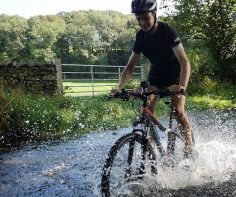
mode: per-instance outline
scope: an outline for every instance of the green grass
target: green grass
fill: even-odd
[[[118,85],[118,82],[104,82],[101,81],[93,83],[93,87],[91,87],[91,82],[63,82],[64,92],[67,96],[92,96],[94,91],[94,95],[97,95],[105,92],[109,92],[110,90]]]
[[[224,82],[217,82],[212,80],[207,77],[205,77],[203,81],[201,81],[198,83],[193,83],[189,85],[189,93],[188,106],[190,110],[192,110],[197,109],[197,110],[213,108],[220,109],[225,109],[236,108],[236,86],[233,84],[228,83]]]
[[[190,100],[189,104],[190,103],[191,103],[189,107],[190,110],[192,110],[195,108],[192,106],[196,106],[195,109],[210,109],[208,108],[223,109],[236,108],[236,104],[235,101],[231,100],[216,98],[212,98],[208,96],[193,96],[189,98]]]
[[[64,92],[66,96],[90,96],[104,94],[105,92],[105,94],[110,92],[112,88],[114,88],[118,86],[118,81],[108,81],[98,80],[100,81],[96,81],[93,83],[93,87],[91,87],[92,85],[91,81],[77,81],[71,82],[73,81],[67,81],[63,82]],[[135,81],[128,83],[127,87],[130,87],[138,83]]]

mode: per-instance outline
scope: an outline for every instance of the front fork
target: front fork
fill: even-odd
[[[147,142],[144,142],[143,140],[141,147],[141,152],[142,150],[141,156],[142,154],[142,160],[141,160],[139,169],[135,169],[139,171],[136,173],[140,174],[140,175],[145,173],[145,163],[148,153],[147,146]],[[127,159],[128,167],[126,170],[125,178],[130,177],[132,173],[131,170],[131,166],[133,158],[135,142],[135,140],[132,140],[129,145],[128,156],[128,161]],[[146,140],[145,138],[144,140]]]
[[[143,139],[141,146],[142,156],[142,160],[140,164],[140,168],[137,170],[139,170],[138,174],[144,174],[145,172],[145,165],[144,165],[147,155],[147,142],[143,140],[147,140],[145,137],[143,132],[141,131],[143,130],[135,129],[134,128],[133,133],[140,132],[142,132]],[[128,168],[126,170],[125,178],[130,177],[132,173],[131,170],[131,166],[133,159],[135,143],[136,143],[134,138],[129,144],[128,155],[127,161],[128,165]]]
[[[141,156],[142,156],[139,169],[137,169],[138,171],[136,172],[140,175],[145,174],[145,164],[147,160],[154,161],[156,160],[156,155],[152,155],[154,154],[150,152],[149,148],[151,148],[148,140],[146,134],[149,134],[147,133],[152,132],[154,131],[149,131],[150,132],[145,133],[138,129],[134,129],[133,131],[134,133],[138,132],[142,132],[142,134],[140,134],[144,137],[142,137],[141,148]],[[125,176],[126,178],[130,176],[132,172],[131,171],[131,166],[133,158],[135,143],[138,143],[134,141],[136,140],[132,140],[129,144],[128,157],[127,164],[128,162],[128,167],[126,171],[126,175]],[[154,165],[152,167],[152,173],[156,173],[156,169]],[[151,127],[148,129],[152,129]]]
[[[171,109],[170,117],[169,126],[169,131],[171,132],[168,132],[167,150],[167,155],[173,155],[175,154],[175,150],[176,134],[172,131],[173,127],[172,129],[173,125],[172,127],[173,121],[173,112],[174,110],[172,106]]]

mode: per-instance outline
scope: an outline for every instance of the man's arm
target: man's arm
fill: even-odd
[[[120,83],[119,81],[118,90],[119,91],[123,88],[124,88],[126,84],[129,80],[131,77],[134,71],[135,67],[136,63],[137,65],[138,60],[141,55],[142,54],[137,54],[134,52],[133,51],[126,66],[122,73]]]
[[[179,85],[182,86],[185,90],[187,87],[190,75],[191,68],[190,63],[184,49],[183,45],[181,43],[179,44],[173,48],[173,50],[179,62],[181,67],[180,80]]]

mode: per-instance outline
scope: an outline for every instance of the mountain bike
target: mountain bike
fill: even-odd
[[[174,155],[176,138],[178,138],[182,141],[184,141],[178,130],[178,127],[173,127],[173,116],[174,110],[171,104],[170,99],[164,103],[170,107],[169,118],[169,125],[167,128],[158,120],[154,116],[148,108],[148,96],[155,95],[160,98],[165,97],[171,98],[172,95],[168,89],[147,92],[147,82],[141,82],[141,92],[129,92],[123,89],[122,92],[114,97],[118,97],[125,101],[129,100],[133,96],[133,100],[137,99],[141,100],[142,104],[138,120],[133,122],[133,128],[131,132],[119,138],[111,148],[109,152],[102,171],[101,189],[102,195],[106,197],[113,196],[113,191],[115,194],[125,181],[130,181],[135,178],[136,179],[142,178],[146,173],[155,175],[158,173],[157,164],[164,158]],[[159,131],[167,133],[167,150],[164,149],[161,135]],[[180,94],[186,94],[183,90]]]

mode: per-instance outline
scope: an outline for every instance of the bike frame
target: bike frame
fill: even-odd
[[[144,139],[148,139],[149,137],[154,140],[155,143],[158,149],[160,149],[160,152],[163,153],[161,156],[169,155],[172,154],[173,155],[175,151],[175,147],[176,135],[174,132],[171,132],[173,128],[173,116],[174,110],[172,106],[170,101],[164,103],[169,106],[170,110],[169,117],[169,124],[168,128],[165,128],[158,119],[155,118],[153,114],[148,107],[148,100],[146,94],[145,87],[142,87],[143,91],[143,96],[141,96],[142,102],[143,100],[142,108],[142,112],[141,112],[139,120],[134,122],[133,125],[133,131],[131,132],[141,132]],[[155,126],[157,126],[160,130],[164,132],[168,132],[168,136],[167,149],[166,152],[161,142],[160,136],[159,136]],[[135,129],[135,127],[140,124],[142,127],[142,129]]]
[[[103,169],[102,182],[102,190],[106,196],[110,196],[110,183],[111,169],[116,155],[120,149],[127,143],[128,147],[128,154],[124,161],[126,163],[124,178],[128,178],[132,176],[132,161],[134,161],[134,150],[140,150],[141,145],[141,156],[138,151],[138,159],[141,160],[134,172],[134,175],[141,175],[140,178],[142,178],[142,176],[148,168],[144,169],[148,161],[151,165],[151,173],[157,174],[157,163],[159,159],[166,155],[168,156],[170,152],[174,154],[175,142],[176,136],[183,140],[178,133],[173,130],[173,120],[174,110],[170,102],[166,102],[170,108],[169,119],[169,123],[168,128],[165,128],[158,119],[156,119],[152,112],[148,109],[148,96],[153,95],[160,97],[168,96],[172,96],[171,92],[167,90],[160,90],[151,92],[147,92],[147,84],[142,82],[141,81],[142,92],[128,92],[123,89],[121,92],[117,92],[117,94],[111,96],[110,98],[119,98],[126,101],[132,96],[135,98],[139,98],[143,101],[142,105],[142,109],[139,115],[139,120],[133,122],[133,128],[132,132],[125,135],[118,139],[112,147],[110,151],[107,159]],[[163,148],[161,140],[156,128],[168,133],[167,151]],[[185,94],[184,90],[181,94]],[[138,174],[136,170],[139,170]]]

